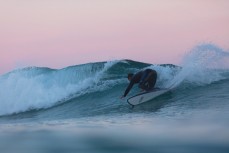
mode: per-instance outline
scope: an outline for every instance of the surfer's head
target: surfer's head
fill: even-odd
[[[129,81],[131,80],[134,74],[133,73],[129,73],[127,77]]]

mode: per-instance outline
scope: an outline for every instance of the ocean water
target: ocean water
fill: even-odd
[[[7,153],[21,152],[30,153],[70,152],[89,153],[106,153],[111,152],[126,153],[149,153],[153,152],[162,153],[229,153],[229,65],[228,61],[229,57],[229,52],[212,44],[203,44],[195,47],[183,57],[183,62],[178,66],[170,64],[160,64],[160,65],[129,60],[120,60],[85,64],[72,66],[61,69],[55,69],[36,67],[31,67],[15,70],[0,76],[0,152]],[[148,102],[137,106],[133,108],[125,100],[120,98],[129,82],[126,78],[128,72],[136,72],[146,68],[150,68],[155,69],[158,73],[158,78],[156,86],[160,88],[173,87],[171,91]],[[132,89],[127,98],[139,92],[137,86]]]

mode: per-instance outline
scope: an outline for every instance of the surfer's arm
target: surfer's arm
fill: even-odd
[[[123,97],[127,97],[126,96],[129,92],[133,86],[135,84],[133,83],[135,82],[131,81],[128,86],[127,89],[126,89],[124,94]]]

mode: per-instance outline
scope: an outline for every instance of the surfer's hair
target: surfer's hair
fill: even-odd
[[[132,73],[128,73],[127,79],[128,78],[132,78],[134,74]]]

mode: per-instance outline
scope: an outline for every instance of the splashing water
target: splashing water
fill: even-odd
[[[108,69],[119,61],[114,61],[101,64],[89,64],[70,67],[60,70],[54,70],[46,68],[38,68],[34,67],[17,70],[5,75],[0,77],[0,115],[7,114],[16,113],[33,109],[47,108],[52,106],[56,104],[71,98],[77,93],[78,95],[86,93],[87,89],[91,87],[99,81],[102,76],[101,74]]]
[[[213,82],[218,81],[224,79],[224,78],[221,74],[222,70],[218,70],[221,68],[228,68],[227,61],[229,58],[229,53],[222,49],[214,45],[210,44],[204,44],[197,46],[191,50],[188,54],[185,55],[182,62],[182,68],[180,72],[168,83],[168,87],[176,87],[184,81],[189,82],[200,85],[209,84]]]
[[[153,65],[129,60],[105,62],[84,64],[82,65],[73,66],[58,70],[47,68],[39,68],[35,67],[16,70],[2,76],[0,76],[0,116],[10,114],[28,111],[29,110],[44,109],[52,107],[59,104],[84,95],[94,96],[95,92],[100,95],[103,94],[104,101],[108,106],[112,105],[108,101],[115,101],[117,95],[121,95],[128,82],[125,75],[129,72],[136,72],[145,68],[150,68],[155,69],[158,73],[158,78],[156,86],[160,88],[174,88],[179,86],[183,87],[190,86],[196,86],[210,84],[213,82],[228,78],[228,74],[223,72],[224,70],[218,68],[227,68],[228,64],[224,61],[228,60],[229,53],[219,47],[209,44],[203,44],[192,49],[184,58],[180,67],[171,64],[161,65]],[[111,93],[115,97],[109,97]]]

